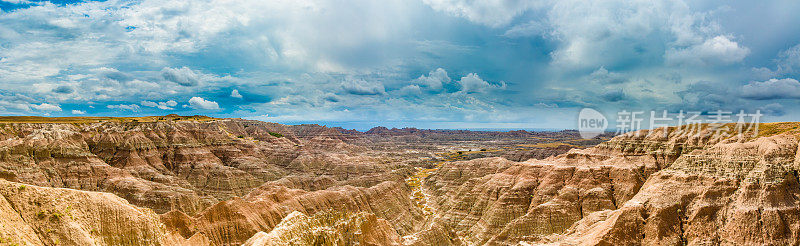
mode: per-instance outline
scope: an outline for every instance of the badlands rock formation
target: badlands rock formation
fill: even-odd
[[[552,244],[558,245],[800,245],[800,185],[798,181],[800,131],[794,123],[762,124],[760,134],[739,136],[728,130],[706,128],[690,135],[672,128],[622,135],[588,148],[602,140],[580,141],[574,132],[536,133],[521,131],[504,133],[378,128],[363,132],[313,125],[290,126],[248,120],[166,116],[162,117],[53,119],[31,118],[0,119],[0,147],[0,245],[484,245]]]
[[[186,239],[172,233],[161,223],[158,215],[149,209],[137,208],[118,196],[108,193],[80,191],[71,189],[38,187],[24,184],[0,180],[0,231],[0,244],[9,245],[185,245],[208,244],[208,240],[201,237]]]
[[[352,181],[373,184],[388,179],[391,170],[382,165],[361,165],[375,161],[368,157],[348,154],[361,149],[346,144],[334,135],[324,134],[331,129],[322,127],[286,126],[253,121],[235,120],[208,121],[109,122],[61,124],[0,124],[0,178],[41,186],[112,192],[138,206],[151,208],[161,213],[176,209],[189,214],[194,214],[218,202],[245,195],[263,183],[296,174],[328,175],[336,180],[353,179],[361,175],[378,177]]]
[[[713,129],[705,129],[698,134],[685,134],[672,130],[659,129],[651,134],[641,132],[617,137],[594,148],[579,150],[548,159],[515,163],[500,159],[484,159],[445,164],[439,171],[428,177],[425,183],[436,198],[434,204],[439,213],[433,223],[451,229],[467,244],[516,244],[521,241],[532,244],[545,243],[560,245],[721,245],[797,245],[800,231],[800,206],[797,168],[798,142],[796,124],[767,124],[759,137],[715,136]]]
[[[766,134],[758,138],[710,138],[711,134],[685,138],[671,132],[666,143],[675,150],[681,145],[689,145],[695,147],[684,148],[680,157],[662,170],[652,175],[633,198],[615,210],[599,212],[573,225],[559,241],[574,244],[643,244],[677,245],[681,244],[702,245],[798,245],[800,238],[800,187],[798,183],[798,137],[797,124],[766,124]],[[644,153],[653,153],[651,149]]]

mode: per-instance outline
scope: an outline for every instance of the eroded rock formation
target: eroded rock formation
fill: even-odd
[[[504,133],[378,128],[364,133],[314,125],[292,126],[236,119],[180,120],[176,117],[150,122],[119,121],[60,123],[13,123],[0,126],[0,243],[36,245],[308,245],[506,245],[529,244],[578,245],[800,245],[800,184],[798,180],[800,131],[794,123],[763,124],[759,136],[740,136],[709,127],[688,135],[673,128],[626,134],[589,148],[571,144],[579,141],[560,138],[575,135],[567,131],[536,136],[537,142],[550,137],[552,143],[525,144],[520,142],[538,133],[520,131]],[[442,139],[464,142],[465,146],[434,147]],[[481,141],[498,137],[512,138],[502,143],[481,147]],[[527,153],[534,148],[557,152]],[[563,154],[565,146],[576,147]]]

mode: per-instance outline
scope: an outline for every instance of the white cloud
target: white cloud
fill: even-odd
[[[70,112],[74,115],[81,115],[86,114],[86,111],[78,110],[73,110]]]
[[[177,105],[177,102],[173,100],[168,100],[170,101],[161,102],[143,101],[140,103],[142,106],[159,108],[159,109],[166,110],[171,110],[175,109],[173,107]]]
[[[220,108],[217,102],[206,100],[200,97],[193,97],[187,102],[189,103],[189,107],[196,109],[209,110],[216,110],[220,109]]]
[[[551,53],[553,63],[562,66],[583,68],[588,67],[596,67],[628,60],[634,60],[664,55],[654,45],[665,43],[662,36],[670,36],[670,26],[685,25],[676,21],[690,14],[686,5],[679,1],[673,0],[641,1],[611,0],[598,1],[562,0],[554,2],[547,15],[547,23],[552,31],[552,39],[557,41],[558,48]],[[639,50],[637,48],[654,48],[652,49]]]
[[[42,103],[37,105],[36,104],[32,104],[31,107],[37,110],[42,111],[62,111],[62,109],[57,105],[46,103]]]
[[[2,0],[1,2],[6,2],[14,4],[29,4],[34,3],[28,0]]]
[[[590,74],[590,79],[594,82],[602,84],[617,84],[625,82],[626,78],[620,74],[613,72],[609,72],[605,67],[601,67]]]
[[[194,86],[198,85],[199,81],[198,75],[193,71],[187,67],[175,68],[170,68],[166,67],[162,69],[162,75],[165,80],[174,82],[180,85],[185,86]]]
[[[527,37],[538,36],[542,35],[547,31],[547,26],[541,22],[535,21],[532,21],[525,23],[514,26],[507,30],[503,35],[503,36],[511,38]]]
[[[230,95],[230,97],[237,98],[243,98],[243,97],[239,92],[237,89],[236,89],[232,90],[232,91]]]
[[[716,36],[706,40],[702,43],[683,49],[673,49],[668,51],[666,55],[667,62],[672,64],[705,65],[730,64],[742,61],[750,52],[749,48],[741,46],[736,42],[731,40],[725,36]]]
[[[443,85],[451,82],[451,79],[443,68],[438,68],[428,73],[430,74],[426,75],[422,75],[418,78],[411,82],[420,85],[424,87],[428,90],[437,92],[443,90]]]
[[[800,43],[788,49],[783,51],[779,54],[778,65],[778,71],[781,73],[791,73],[800,72]]]
[[[401,95],[409,96],[420,95],[422,94],[422,90],[421,90],[420,86],[416,85],[408,85],[399,89],[396,94]]]
[[[518,0],[424,0],[422,1],[436,10],[445,12],[452,15],[465,18],[471,21],[493,27],[497,27],[506,25],[519,15],[533,8],[543,6],[546,1]]]
[[[750,52],[748,48],[743,46],[725,35],[712,17],[712,12],[695,11],[682,0],[631,1],[619,0],[587,1],[577,0],[554,1],[547,15],[546,29],[552,31],[545,36],[556,42],[557,48],[551,54],[553,60],[552,64],[565,68],[584,68],[615,64],[633,64],[650,62],[661,59],[672,65],[725,65],[742,61]]]
[[[385,94],[385,89],[383,85],[379,82],[368,82],[362,79],[357,79],[349,77],[342,82],[342,87],[345,92],[356,95],[378,95]]]
[[[498,85],[493,85],[486,81],[482,79],[475,73],[471,73],[466,76],[462,77],[458,82],[461,86],[461,91],[466,93],[483,92],[487,91],[489,89],[506,89],[506,85],[503,81]]]
[[[134,104],[128,104],[130,105],[123,104],[120,104],[116,105],[107,105],[106,107],[110,109],[126,110],[130,111],[137,112],[141,109],[140,108],[138,105]]]
[[[796,98],[794,99],[800,98],[800,82],[794,79],[787,78],[785,79],[772,79],[761,82],[755,81],[743,86],[742,89],[742,97],[750,99],[761,100],[781,99]]]

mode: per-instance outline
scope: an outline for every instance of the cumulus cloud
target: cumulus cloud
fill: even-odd
[[[772,79],[761,82],[755,81],[743,86],[742,89],[741,96],[748,99],[760,100],[800,98],[800,82],[791,78],[787,78],[783,79]]]
[[[190,107],[194,109],[207,110],[216,110],[220,109],[220,108],[217,102],[207,100],[203,98],[199,97],[192,97],[188,102]]]
[[[78,110],[73,110],[70,112],[74,115],[81,115],[86,114],[86,111]]]
[[[716,36],[706,40],[702,43],[683,49],[672,49],[666,54],[666,58],[669,63],[676,64],[701,65],[729,64],[742,61],[750,52],[749,48],[743,46],[725,36]]]
[[[180,85],[185,86],[194,86],[198,85],[199,81],[198,75],[192,70],[187,67],[173,68],[166,67],[162,69],[161,73],[164,79],[168,81],[174,82]]]
[[[4,113],[15,113],[30,112],[33,110],[33,106],[38,102],[36,100],[30,97],[26,96],[22,94],[10,93],[0,90],[0,110]]]
[[[465,18],[471,21],[482,24],[495,27],[506,25],[519,15],[537,6],[542,6],[545,1],[507,0],[475,1],[473,0],[422,0],[427,4],[436,10],[445,12],[452,15]]]
[[[506,84],[501,81],[499,85],[494,85],[482,79],[475,73],[471,73],[459,79],[458,83],[461,87],[461,91],[468,93],[485,92],[490,89],[506,89]]]
[[[159,108],[159,109],[166,110],[171,110],[175,109],[173,107],[177,106],[177,102],[173,100],[168,100],[170,101],[161,102],[143,101],[140,103],[142,106]]]
[[[232,90],[232,91],[230,95],[230,97],[236,98],[240,98],[240,99],[244,97],[241,95],[237,89],[236,89]]]
[[[33,104],[30,106],[34,109],[41,111],[62,111],[62,109],[57,105],[46,103],[42,103],[40,104]]]
[[[125,73],[113,68],[101,67],[103,68],[95,69],[95,70],[98,74],[104,78],[110,79],[116,81],[123,82],[127,82],[132,80],[133,78],[129,74]]]
[[[553,40],[557,41],[557,48],[549,54],[553,57],[553,63],[559,66],[583,68],[641,60],[646,60],[662,57],[663,53],[657,45],[665,45],[662,36],[673,36],[671,27],[677,27],[681,28],[695,24],[691,17],[691,12],[687,10],[685,5],[673,0],[641,1],[610,0],[606,1],[594,1],[565,0],[554,1],[548,12],[546,21],[552,31],[551,35]]]
[[[749,54],[781,50],[774,45],[797,42],[767,29],[743,28],[740,22],[729,22],[732,17],[758,21],[759,26],[766,26],[765,11],[740,12],[751,5],[734,2],[726,12],[714,4],[695,4],[680,0],[629,1],[623,0],[584,1],[580,0],[539,1],[495,0],[424,0],[422,5],[400,0],[373,1],[355,0],[352,5],[328,0],[295,1],[143,0],[131,2],[119,1],[85,1],[73,4],[37,4],[0,15],[0,36],[4,42],[0,54],[0,80],[8,97],[0,97],[0,111],[7,114],[41,113],[31,105],[96,103],[98,109],[109,104],[122,115],[142,107],[189,110],[147,98],[191,98],[200,95],[203,103],[226,102],[243,94],[234,88],[247,88],[248,98],[220,113],[233,117],[270,113],[285,119],[308,119],[304,113],[325,115],[324,111],[350,109],[327,119],[419,119],[444,121],[498,119],[505,104],[507,112],[557,105],[565,109],[622,97],[625,102],[661,105],[700,103],[727,106],[746,100],[740,94],[742,82],[792,77],[800,64],[800,45],[777,54]],[[703,80],[718,82],[708,93],[675,92]],[[749,67],[769,67],[756,78]],[[642,100],[646,90],[654,100]],[[677,74],[677,80],[658,76]],[[369,110],[379,109],[387,114],[374,113]],[[489,82],[477,75],[493,78]],[[728,66],[739,63],[744,67]]]
[[[619,74],[614,72],[610,72],[606,69],[604,67],[600,67],[600,68],[596,70],[590,74],[590,79],[594,82],[602,84],[617,84],[625,82],[626,78]]]
[[[552,2],[545,23],[550,31],[545,37],[556,42],[557,48],[551,53],[553,64],[568,69],[582,69],[604,65],[619,64],[638,66],[663,60],[672,65],[725,65],[741,62],[751,51],[737,42],[720,30],[720,25],[711,17],[712,11],[694,10],[682,0],[629,1],[621,0],[593,1],[564,0]]]
[[[382,83],[378,82],[368,82],[362,79],[348,78],[342,82],[342,87],[344,91],[350,94],[359,95],[380,95],[385,94],[385,89]]]
[[[134,104],[128,104],[130,105],[122,104],[113,104],[111,105],[110,105],[105,106],[109,109],[126,110],[136,112],[140,111],[141,108],[138,105]]]
[[[422,93],[420,86],[416,85],[407,85],[397,90],[397,94],[399,95],[410,96],[414,96],[421,95]]]
[[[411,82],[426,88],[428,90],[436,92],[442,91],[443,85],[451,82],[451,79],[443,68],[438,68],[428,73],[430,74],[426,75],[422,75],[416,79]]]

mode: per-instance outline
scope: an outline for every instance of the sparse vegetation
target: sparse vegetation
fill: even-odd
[[[273,136],[278,138],[282,138],[283,136],[282,134],[274,132],[268,132],[269,134]]]
[[[581,146],[579,146],[567,143],[559,142],[549,142],[545,143],[529,144],[517,145],[521,147],[534,148],[556,148],[562,146],[568,146],[574,148],[584,148]]]
[[[55,221],[61,220],[63,216],[64,215],[56,211],[55,211],[51,213],[51,219]]]
[[[43,219],[47,217],[47,213],[46,215],[45,211],[42,210],[42,211],[37,212],[37,218],[39,219]]]
[[[11,238],[1,237],[0,238],[0,245],[16,246],[20,245]]]
[[[180,116],[172,114],[174,115],[160,116],[128,117],[51,117],[29,116],[0,116],[0,123],[56,123],[79,124],[113,122],[122,123],[127,122],[142,123],[149,122],[170,121],[187,120],[203,122],[217,120],[219,119],[206,116],[197,115],[193,116]]]
[[[60,211],[56,210],[41,210],[35,214],[38,219],[44,219],[48,218],[53,221],[58,221],[64,218],[64,216],[69,216],[67,217],[73,218],[70,211],[71,211],[71,206],[67,206],[64,210]]]

